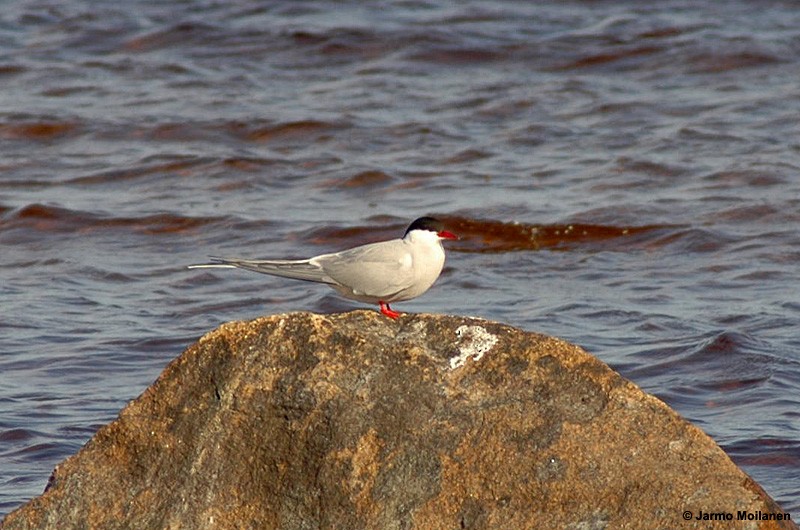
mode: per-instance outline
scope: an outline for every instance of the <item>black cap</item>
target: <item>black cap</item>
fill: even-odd
[[[435,218],[425,216],[427,217],[421,217],[413,221],[408,227],[404,235],[404,237],[413,230],[427,230],[438,234],[444,230],[444,226],[442,222]]]

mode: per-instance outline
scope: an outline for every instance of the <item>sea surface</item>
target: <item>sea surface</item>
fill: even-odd
[[[0,517],[43,491],[51,471],[144,390],[185,347],[222,322],[298,310],[332,312],[364,307],[323,286],[237,271],[187,270],[209,256],[304,257],[400,235],[411,220],[425,214],[440,216],[462,239],[448,244],[448,261],[442,277],[424,297],[393,306],[396,310],[478,316],[561,337],[582,346],[703,429],[795,519],[800,517],[800,9],[791,1],[634,1],[454,2],[439,0],[365,2],[6,0],[0,12]]]

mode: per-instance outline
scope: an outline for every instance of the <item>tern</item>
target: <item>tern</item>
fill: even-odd
[[[411,223],[402,238],[368,244],[333,253],[319,255],[311,258],[298,260],[257,260],[211,257],[211,263],[192,265],[188,268],[238,268],[265,274],[327,284],[343,297],[363,302],[379,304],[381,313],[392,319],[398,318],[402,314],[391,309],[389,303],[403,301],[415,298],[426,292],[440,275],[445,261],[445,255],[441,240],[458,239],[456,235],[444,229],[443,222],[431,217],[421,217]]]

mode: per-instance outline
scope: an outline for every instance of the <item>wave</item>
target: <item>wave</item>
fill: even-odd
[[[161,213],[135,217],[120,217],[104,214],[70,209],[57,206],[36,203],[12,210],[6,210],[0,220],[0,235],[13,230],[52,233],[84,233],[97,231],[123,229],[146,234],[180,233],[194,230],[221,220],[217,217],[193,217],[167,213]]]
[[[680,227],[669,225],[616,226],[579,223],[541,225],[441,215],[439,216],[449,229],[459,235],[460,240],[450,245],[455,251],[484,253],[552,249],[567,250],[577,247],[612,242],[616,244],[622,244],[635,242],[640,245],[647,241],[655,241]]]

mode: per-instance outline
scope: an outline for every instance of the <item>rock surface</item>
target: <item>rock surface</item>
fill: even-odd
[[[739,520],[739,512],[751,517],[783,514],[773,501],[701,431],[580,348],[560,340],[477,319],[409,314],[394,322],[372,311],[327,315],[297,313],[226,324],[201,338],[168,366],[154,384],[122,410],[118,419],[99,430],[80,452],[58,466],[45,493],[6,517],[2,529],[140,528],[145,529],[534,529],[679,529],[688,528],[761,529],[798,528],[792,521]],[[697,520],[705,512],[716,519]]]

